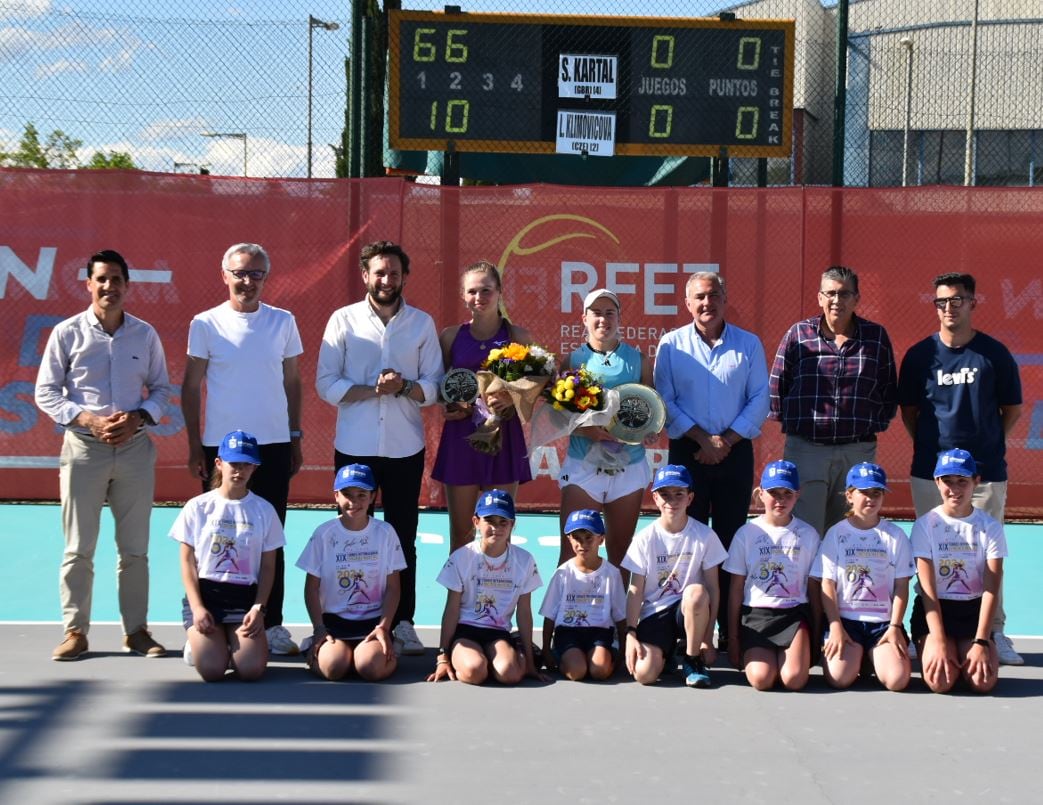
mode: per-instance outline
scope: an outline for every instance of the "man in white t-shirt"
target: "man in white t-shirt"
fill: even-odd
[[[337,469],[356,462],[372,468],[380,491],[384,518],[397,532],[407,565],[401,574],[401,596],[393,634],[402,654],[421,655],[424,649],[413,627],[416,579],[416,540],[419,498],[425,462],[425,438],[420,408],[437,402],[438,385],[443,374],[442,355],[432,316],[407,304],[401,296],[409,276],[409,259],[401,245],[382,240],[362,247],[360,259],[366,298],[335,311],[327,323],[319,353],[315,387],[320,397],[338,408],[334,460]]]
[[[222,260],[221,276],[230,296],[227,301],[194,317],[189,328],[188,354],[182,386],[182,408],[189,444],[188,470],[207,491],[221,439],[232,430],[246,430],[258,438],[262,462],[251,479],[251,491],[270,502],[284,525],[291,477],[301,468],[301,390],[298,357],[304,350],[293,314],[260,302],[270,267],[269,256],[259,244],[239,243],[229,247]],[[276,552],[276,572],[265,619],[268,644],[273,654],[297,654],[298,648],[283,625],[284,553],[281,547]],[[207,393],[203,424],[200,428],[201,388],[205,379]]]

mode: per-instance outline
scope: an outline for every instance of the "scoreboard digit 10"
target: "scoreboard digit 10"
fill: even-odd
[[[392,10],[389,34],[389,144],[394,148],[408,150],[449,150],[517,153],[555,153],[560,111],[614,116],[615,154],[667,156],[719,156],[723,147],[734,157],[785,157],[790,155],[793,95],[794,25],[793,20],[742,20],[447,13]]]

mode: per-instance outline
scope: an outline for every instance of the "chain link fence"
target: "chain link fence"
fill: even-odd
[[[0,153],[5,164],[44,167],[135,167],[164,172],[196,172],[273,177],[334,176],[348,141],[348,78],[352,2],[255,0],[241,5],[193,0],[165,13],[144,2],[0,0]],[[849,6],[843,174],[846,185],[957,184],[1033,185],[1039,177],[1043,134],[1043,20],[1037,0],[854,0]],[[834,169],[834,98],[837,68],[837,5],[808,0],[763,0],[737,5],[673,0],[535,3],[530,0],[485,0],[459,6],[467,13],[548,14],[708,18],[726,10],[742,20],[795,19],[792,109],[788,109],[787,154],[767,161],[733,155],[727,166],[729,184],[830,184]],[[385,11],[398,3],[358,2],[365,42],[376,43],[377,53],[361,84],[378,116],[365,133],[377,145],[364,173],[377,173],[387,164],[414,173],[441,172],[440,154],[383,152]],[[597,166],[602,183],[696,183],[710,178],[704,160],[653,154],[636,177],[626,175],[642,158]],[[513,174],[503,168],[513,160],[493,153],[464,155],[462,176],[479,181],[571,180],[561,161],[533,156]],[[648,124],[649,138],[714,118],[697,104],[685,106],[680,91],[701,97],[702,89],[665,82],[636,127]],[[503,70],[526,60],[533,26],[506,26],[492,50]],[[563,44],[566,51],[616,53],[621,45],[612,28],[605,27]],[[532,129],[532,112],[518,100],[501,113],[520,133]],[[639,92],[639,72],[620,59],[619,93]],[[709,59],[710,48],[698,43],[676,55],[678,65]],[[430,107],[404,95],[404,113],[425,121]],[[662,68],[668,55],[664,41],[651,41],[649,62]],[[444,6],[406,1],[404,10],[441,11]],[[516,96],[539,102],[528,83]],[[754,122],[740,112],[736,130]],[[704,69],[726,74],[719,64],[706,63]]]

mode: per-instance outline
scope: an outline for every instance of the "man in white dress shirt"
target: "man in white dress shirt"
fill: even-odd
[[[108,501],[115,523],[115,540],[119,557],[117,572],[118,596],[124,634],[123,650],[154,658],[166,653],[147,631],[149,525],[154,493],[156,450],[145,429],[161,421],[170,393],[165,357],[159,336],[151,325],[123,311],[130,271],[122,255],[110,249],[93,254],[87,264],[87,289],[92,299],[89,309],[58,324],[51,332],[41,360],[35,392],[37,406],[65,429],[60,462],[60,492],[65,550],[60,572],[60,591],[65,637],[51,655],[54,660],[77,660],[87,651],[93,588],[93,560],[99,533],[102,506]]]
[[[361,253],[362,278],[367,290],[366,299],[336,310],[328,321],[319,353],[315,385],[320,397],[338,408],[334,460],[337,469],[351,463],[363,463],[373,470],[380,491],[385,520],[396,529],[408,567],[401,573],[401,597],[393,632],[402,654],[420,654],[424,650],[412,625],[416,598],[416,540],[419,498],[425,460],[425,438],[420,408],[437,402],[438,384],[443,373],[442,356],[433,319],[428,314],[405,303],[402,293],[409,275],[409,259],[400,245],[381,240],[364,246]]]

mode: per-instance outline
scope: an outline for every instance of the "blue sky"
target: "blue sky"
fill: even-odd
[[[242,140],[203,139],[201,131],[246,132],[250,176],[302,176],[306,174],[307,15],[341,23],[340,31],[314,31],[313,131],[315,176],[332,176],[334,159],[329,143],[340,143],[345,95],[343,60],[348,48],[350,0],[177,0],[176,6],[132,0],[0,0],[0,149],[14,148],[26,121],[34,121],[43,134],[57,128],[84,141],[81,158],[86,160],[94,150],[130,151],[138,164],[150,170],[173,170],[175,162],[211,165],[214,173],[239,174],[242,170]],[[710,15],[723,4],[704,0],[560,0],[556,3],[527,0],[477,0],[459,5],[473,12],[609,14],[636,13],[647,16]],[[405,8],[441,9],[443,4],[405,2]]]

